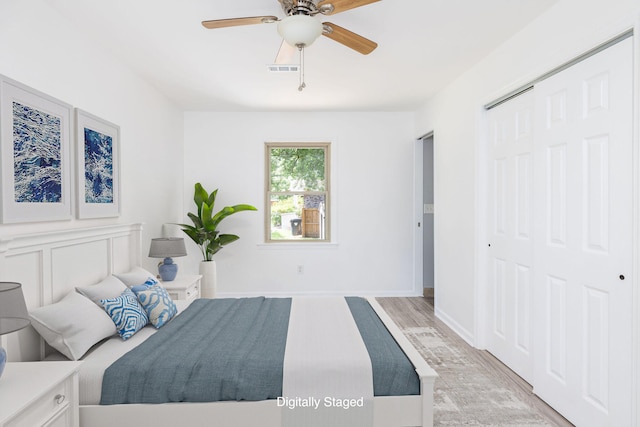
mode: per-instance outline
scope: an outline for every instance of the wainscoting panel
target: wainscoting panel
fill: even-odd
[[[0,280],[18,282],[22,284],[28,310],[60,300],[77,286],[93,285],[113,273],[128,271],[132,267],[140,264],[141,224],[120,224],[108,226],[65,230],[56,232],[0,237]],[[9,361],[23,361],[40,360],[45,354],[45,345],[31,326],[20,331],[0,337],[3,346],[7,351]]]

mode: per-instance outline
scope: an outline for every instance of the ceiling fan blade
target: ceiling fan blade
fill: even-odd
[[[236,18],[213,20],[203,21],[202,24],[205,28],[210,29],[238,26],[247,25],[259,24],[266,23],[272,23],[278,21],[278,18],[275,16],[259,16],[255,17],[250,17]]]
[[[279,65],[286,64],[293,64],[298,63],[294,61],[295,55],[298,49],[290,45],[283,40],[281,45],[275,58],[274,63]]]
[[[321,0],[317,5],[320,10],[323,6],[328,7],[325,5],[331,4],[333,7],[333,9],[324,14],[331,15],[345,11],[351,9],[364,6],[381,0]]]
[[[359,35],[332,23],[326,22],[322,24],[324,28],[323,35],[356,51],[362,54],[367,55],[377,48],[378,44]]]

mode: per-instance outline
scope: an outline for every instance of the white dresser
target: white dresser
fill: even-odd
[[[0,427],[79,427],[78,370],[82,362],[65,362],[11,362],[6,364],[3,374],[0,378]]]

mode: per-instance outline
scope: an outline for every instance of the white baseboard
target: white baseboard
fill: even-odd
[[[221,298],[236,298],[261,296],[268,297],[280,297],[307,296],[350,296],[373,297],[421,297],[424,295],[418,291],[366,291],[360,290],[358,291],[346,291],[336,292],[314,291],[309,291],[291,292],[287,291],[277,292],[222,292],[216,291],[216,297]]]
[[[436,307],[435,312],[435,316],[444,323],[470,345],[475,348],[476,347],[474,343],[475,341],[473,334],[468,331],[458,323],[452,318],[441,310]]]

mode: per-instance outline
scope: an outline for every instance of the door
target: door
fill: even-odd
[[[488,114],[489,132],[489,168],[488,185],[489,193],[488,214],[489,261],[488,270],[488,294],[486,302],[488,317],[486,346],[489,351],[529,383],[533,378],[532,341],[533,223],[532,209],[533,185],[533,120],[534,98],[533,92],[529,91],[490,110]]]
[[[631,426],[632,408],[632,218],[632,40],[627,39],[537,84],[535,88],[535,114],[534,201],[535,234],[534,245],[535,321],[534,392],[574,423],[581,426]]]

